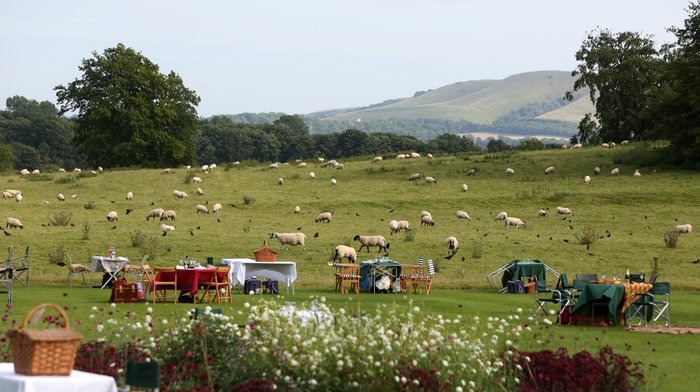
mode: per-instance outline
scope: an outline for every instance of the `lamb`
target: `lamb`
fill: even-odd
[[[425,182],[429,184],[432,184],[438,182],[431,176],[426,176],[425,178]]]
[[[428,215],[426,215],[421,217],[421,226],[425,225],[428,226],[434,226],[435,224],[434,220],[433,220],[432,216]]]
[[[212,213],[217,214],[215,213],[220,213],[222,209],[222,205],[219,203],[215,203],[212,208]]]
[[[456,217],[459,219],[465,219],[471,221],[471,217],[464,211],[458,210],[456,213]]]
[[[583,180],[583,181],[585,184],[589,184],[591,180],[591,177],[587,175],[586,175]]]
[[[455,255],[459,247],[459,242],[456,237],[452,236],[450,236],[446,238],[445,243],[448,249],[448,259]]]
[[[202,189],[198,187],[197,189],[196,187],[196,194],[200,196],[202,196],[204,193]]]
[[[542,209],[541,208],[538,212],[538,217],[546,217],[546,210]]]
[[[495,220],[498,221],[504,221],[507,217],[507,213],[504,211],[499,213],[495,216]]]
[[[594,169],[594,175],[596,175],[600,174],[601,168],[597,166]]]
[[[391,220],[389,223],[390,230],[390,234],[397,233],[398,233],[402,230],[406,231],[408,230],[410,225],[408,221],[404,220],[399,221],[395,220]]]
[[[556,207],[556,211],[558,215],[573,215],[573,213],[569,208],[563,207]]]
[[[296,205],[298,206],[295,206],[293,210],[294,214],[298,214],[300,211],[300,206]]]
[[[168,211],[164,211],[160,218],[161,221],[166,220],[170,220],[174,221],[176,218],[176,211],[172,210],[166,210]]]
[[[203,205],[199,204],[197,204],[196,207],[196,213],[209,214],[209,211],[207,207]]]
[[[641,176],[641,174],[637,168],[633,174],[633,176],[637,177]]]
[[[408,179],[409,181],[413,181],[421,178],[421,177],[420,173],[414,173],[410,175]]]
[[[3,191],[3,198],[13,198],[14,196],[11,192],[5,191]]]
[[[322,222],[326,222],[330,223],[332,217],[332,213],[330,212],[322,212],[324,213],[320,213],[315,219],[316,224],[317,223]]]
[[[19,219],[8,217],[6,221],[6,228],[12,228],[12,229],[16,228],[23,229],[23,225]]]
[[[383,249],[387,253],[387,249],[390,245],[386,240],[384,236],[379,235],[371,236],[364,236],[358,234],[353,239],[354,241],[358,241],[362,244],[359,249],[360,252],[363,247],[367,247],[367,251],[369,252],[369,246],[377,246],[380,253]]]
[[[118,221],[118,215],[116,211],[111,211],[107,213],[106,217],[107,221],[111,222],[115,222]]]
[[[621,173],[620,172],[619,168],[615,168],[611,171],[610,176],[617,176]]]
[[[164,236],[168,233],[167,232],[175,231],[175,227],[164,223],[162,225],[161,223],[160,229],[162,233],[162,236]]]
[[[544,174],[546,175],[555,173],[555,168],[554,166],[550,166],[545,169]]]
[[[678,225],[673,228],[672,231],[678,233],[688,234],[691,233],[693,228],[691,224],[681,224],[683,225]]]
[[[372,159],[371,163],[378,163],[382,162],[383,158],[384,157],[378,156],[377,156]]]
[[[507,168],[506,170],[506,174],[511,176],[515,174],[514,169],[510,168]]]
[[[513,217],[506,217],[504,221],[505,223],[503,224],[507,227],[510,226],[514,226],[517,228],[516,229],[521,227],[525,228],[527,226],[526,225],[521,219]]]
[[[159,208],[158,208],[150,211],[147,216],[146,219],[148,222],[150,219],[151,218],[159,218],[163,215],[164,211],[163,209]]]
[[[195,175],[192,179],[192,182],[195,183],[202,183],[202,179],[200,177],[196,176]]]
[[[15,199],[17,203],[18,202],[22,201],[23,197],[24,196],[20,193],[19,193],[15,195]]]
[[[340,260],[341,262],[343,258],[347,258],[350,263],[355,263],[357,259],[357,255],[355,250],[353,247],[342,245],[337,245],[335,249],[333,261]]]
[[[471,176],[475,175],[476,171],[476,169],[472,169],[474,168],[470,169],[466,172],[467,176]]]
[[[468,190],[468,185],[463,183],[461,186],[461,191],[463,192],[467,192]]]
[[[277,238],[282,245],[293,246],[302,246],[302,248],[306,248],[305,247],[306,234],[300,232],[292,233],[280,233],[274,232],[270,234],[270,239]]]
[[[281,186],[281,184],[282,186],[284,182],[283,178],[278,178],[277,180],[277,184]]]
[[[336,179],[334,178],[332,178],[330,182],[332,186],[335,186],[337,183]]]
[[[125,197],[126,200],[132,200],[133,198],[133,194],[132,192],[128,192]]]

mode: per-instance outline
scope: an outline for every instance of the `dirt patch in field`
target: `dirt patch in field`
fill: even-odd
[[[637,332],[654,333],[684,334],[700,334],[700,328],[696,327],[676,326],[667,327],[663,326],[634,326],[626,328],[629,331]]]

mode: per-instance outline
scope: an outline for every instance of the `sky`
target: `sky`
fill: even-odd
[[[673,42],[675,37],[665,30],[672,26],[683,26],[688,0],[350,0],[232,0],[228,1],[138,0],[44,0],[5,1],[0,6],[0,108],[4,108],[7,97],[18,95],[34,100],[56,102],[54,86],[67,84],[80,77],[80,61],[121,43],[136,50],[159,66],[162,73],[177,72],[186,86],[202,97],[197,111],[201,117],[248,112],[279,112],[301,114],[337,108],[363,106],[391,99],[411,96],[417,91],[431,89],[461,81],[504,78],[523,72],[546,70],[572,71],[576,66],[575,54],[590,31],[600,27],[614,32],[633,31],[652,36],[657,44]]]

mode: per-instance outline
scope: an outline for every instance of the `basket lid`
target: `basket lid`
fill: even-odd
[[[14,332],[18,335],[23,335],[32,341],[53,342],[83,340],[83,336],[78,332],[71,328],[38,329],[27,328],[23,328]]]

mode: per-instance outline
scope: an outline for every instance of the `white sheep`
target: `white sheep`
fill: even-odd
[[[568,145],[565,144],[561,146],[561,149],[566,150],[568,149]]]
[[[118,221],[118,215],[116,211],[109,211],[106,216],[107,221],[111,222],[115,222]]]
[[[408,230],[410,225],[408,221],[404,220],[399,221],[395,220],[391,220],[389,223],[390,230],[390,234],[397,233],[398,233],[402,230],[406,231]]]
[[[201,171],[204,172],[208,171],[210,169],[209,165],[204,165],[202,166],[201,167]]]
[[[196,207],[196,213],[209,214],[209,211],[207,207],[203,205],[199,204],[197,204]]]
[[[456,217],[459,219],[465,219],[470,221],[472,220],[470,216],[469,216],[467,212],[460,210],[459,209],[456,213]]]
[[[434,226],[435,224],[434,220],[433,220],[432,216],[429,215],[425,215],[421,217],[421,226],[425,225],[428,226]]]
[[[165,211],[161,214],[160,219],[161,221],[166,220],[172,220],[172,221],[176,220],[176,211],[172,210],[168,210],[166,211]]]
[[[581,149],[583,147],[581,143],[577,143],[573,145],[572,148],[575,149]]]
[[[322,212],[315,218],[315,222],[317,223],[322,222],[330,222],[332,218],[332,213],[330,212]]]
[[[218,166],[214,163],[213,163],[209,165],[209,169],[211,170],[215,170],[217,167]]]
[[[75,194],[72,194],[71,197],[73,200],[77,200],[79,199],[79,195]]]
[[[277,238],[282,245],[293,246],[300,246],[305,249],[306,234],[300,232],[292,233],[280,233],[274,232],[270,234],[270,239]]]
[[[79,168],[74,168],[73,172],[76,174],[81,174],[81,171],[83,171]]]
[[[182,199],[188,198],[189,196],[186,192],[177,190],[175,190],[171,193],[177,198]]]
[[[432,217],[431,213],[427,211],[424,210],[420,212],[421,219],[424,216],[428,216]]]
[[[294,214],[298,214],[300,211],[300,205],[299,207],[298,205],[294,207],[293,210]]]
[[[583,181],[585,184],[589,184],[591,180],[591,177],[587,175],[586,175],[583,180]]]
[[[342,163],[337,163],[335,166],[336,169],[339,170],[343,170],[344,168],[344,164]]]
[[[629,140],[624,140],[619,144],[624,145],[625,145],[629,144]]]
[[[133,192],[130,191],[126,194],[125,199],[128,200],[132,200],[133,198]]]
[[[63,168],[59,168],[58,171],[60,173],[66,173],[66,170]]]
[[[615,168],[611,171],[610,176],[617,176],[621,173],[620,172],[619,168]]]
[[[337,184],[337,180],[334,178],[333,177],[330,181],[330,183],[333,187],[334,186]]]
[[[157,208],[152,210],[147,214],[146,221],[150,220],[150,218],[159,218],[163,215],[164,211],[162,208]]]
[[[459,242],[456,237],[452,236],[450,236],[446,238],[445,243],[448,249],[448,258],[450,258],[455,255],[459,247]]]
[[[538,217],[546,217],[546,210],[542,209],[541,208],[538,212]]]
[[[383,158],[384,157],[378,156],[377,156],[372,159],[371,163],[378,163],[382,162]]]
[[[172,173],[172,169],[170,168],[166,168],[161,171],[161,174],[170,174]]]
[[[426,155],[428,159],[433,159],[433,154],[429,153]]]
[[[507,227],[510,226],[514,226],[517,228],[516,229],[521,227],[525,228],[527,226],[526,225],[521,219],[513,217],[506,217],[504,221],[505,223],[503,224]]]
[[[102,173],[104,171],[103,167],[99,166],[98,167],[97,169],[98,173]]]
[[[15,195],[15,199],[17,203],[18,202],[22,201],[23,197],[24,196],[20,193],[19,193]]]
[[[358,241],[362,244],[359,249],[360,252],[363,247],[367,247],[367,251],[369,252],[369,246],[377,246],[380,253],[383,249],[387,253],[387,249],[390,245],[386,240],[384,236],[379,235],[369,236],[358,235],[353,238],[354,241]]]
[[[16,218],[8,217],[6,221],[6,228],[12,228],[12,229],[16,228],[23,229],[23,225],[20,220]]]
[[[278,163],[273,163],[268,166],[268,170],[277,169],[278,169],[279,165]]]
[[[407,157],[407,155],[405,154],[398,154],[395,159],[406,159]]]
[[[556,211],[558,215],[573,215],[573,213],[569,208],[563,207],[556,207]]]
[[[241,162],[239,161],[234,161],[233,164],[235,166],[241,165]]]
[[[215,213],[220,213],[222,209],[222,204],[219,203],[215,203],[212,208],[212,213],[217,214]]]
[[[678,225],[673,228],[672,231],[679,233],[688,234],[692,232],[693,228],[691,224],[681,224],[683,225]]]
[[[432,184],[437,182],[436,179],[431,176],[426,176],[425,178],[425,182],[429,184]]]
[[[3,191],[3,198],[14,198],[14,196],[11,192],[5,191]]]
[[[340,260],[342,261],[343,258],[347,258],[350,263],[355,263],[357,259],[357,254],[354,248],[349,246],[343,245],[336,245],[335,249],[333,261]]]
[[[467,192],[468,190],[468,185],[463,183],[461,186],[461,191],[463,192]]]
[[[408,179],[409,181],[413,181],[421,178],[421,174],[419,173],[414,173],[410,175]]]
[[[476,169],[472,169],[474,168],[470,169],[466,172],[467,176],[471,176],[475,175],[476,171]]]
[[[601,146],[601,148],[608,148],[611,146],[607,143],[602,143]]]
[[[32,171],[32,175],[37,175],[41,174],[40,170],[39,169],[35,169]]]
[[[31,173],[30,172],[29,170],[25,168],[20,171],[20,174],[23,176],[27,176]]]
[[[415,152],[411,152],[410,154],[410,158],[421,158],[421,155],[419,153]]]
[[[169,232],[175,231],[175,227],[164,223],[162,223],[160,227],[160,231],[161,231],[163,236],[164,236]]]
[[[94,170],[93,169],[90,173],[94,175],[95,175],[98,173]]]
[[[308,165],[304,162],[301,162],[297,164],[297,167],[300,168],[306,168],[307,166]]]
[[[637,177],[641,176],[641,174],[637,168],[633,174],[633,176]]]
[[[504,211],[499,213],[495,216],[495,220],[498,221],[503,221],[508,217],[506,212]]]
[[[277,180],[277,184],[281,186],[281,184],[282,186],[284,182],[283,178],[278,178]]]
[[[309,175],[309,178],[313,180],[316,177],[315,172],[309,172],[308,177]]]
[[[601,168],[597,166],[594,169],[594,175],[599,175],[601,170]]]
[[[506,174],[511,176],[515,174],[514,169],[510,168],[507,168],[506,170]]]
[[[195,175],[192,179],[192,182],[195,183],[202,183],[202,179],[200,177],[196,176]]]
[[[555,168],[554,166],[550,166],[545,169],[544,174],[546,175],[555,173]]]

